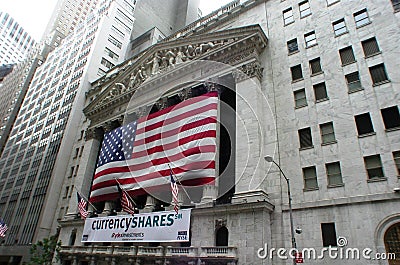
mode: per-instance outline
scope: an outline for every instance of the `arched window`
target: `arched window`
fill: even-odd
[[[386,253],[395,253],[397,259],[393,260],[387,260],[389,261],[389,265],[400,265],[400,223],[395,223],[397,224],[392,225],[386,232],[384,236],[384,244],[385,242]]]
[[[217,229],[216,234],[216,246],[228,246],[228,237],[229,233],[227,228],[225,226],[221,226],[221,227]]]

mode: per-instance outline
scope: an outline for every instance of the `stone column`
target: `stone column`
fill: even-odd
[[[199,205],[197,206],[201,207],[205,207],[212,206],[214,201],[217,199],[218,191],[218,186],[212,184],[208,184],[203,186],[203,194]]]
[[[90,204],[88,206],[88,210],[87,210],[89,214],[89,216],[92,216],[93,215],[95,211],[94,207]]]
[[[212,206],[218,195],[218,187],[219,165],[219,156],[218,152],[219,148],[218,149],[219,143],[219,139],[216,139],[217,151],[216,155],[215,168],[215,180],[213,183],[207,184],[203,186],[203,192],[201,200],[197,207],[207,207]],[[214,78],[204,84],[204,85],[208,92],[220,92],[220,88],[219,83],[222,83],[217,79],[219,78]],[[217,118],[219,119],[220,115],[219,110],[220,112],[220,101],[218,101],[218,111]],[[217,135],[219,135],[219,131],[220,129],[218,125],[217,126]]]
[[[178,196],[178,203],[180,207],[184,202],[186,198],[188,198],[184,190],[182,189],[185,187],[179,186],[178,187],[179,191]],[[172,202],[173,204],[173,199]]]
[[[156,203],[156,199],[152,196],[148,194],[146,200],[146,204],[144,208],[139,212],[146,213],[153,212],[155,208]]]
[[[109,201],[106,201],[105,204],[105,206],[103,210],[103,214],[108,215],[110,215],[114,206],[113,202]]]
[[[96,258],[95,257],[91,257],[90,264],[91,265],[96,265]]]
[[[242,203],[269,200],[265,190],[265,181],[267,173],[265,166],[264,156],[266,155],[265,146],[265,136],[266,126],[274,126],[274,121],[265,97],[262,92],[260,80],[262,70],[257,62],[255,61],[242,66],[238,72],[234,74],[236,81],[236,141],[235,174],[235,194],[232,199],[232,203]],[[270,124],[265,124],[270,119]]]
[[[78,260],[76,256],[73,257],[73,261],[72,265],[78,265]]]

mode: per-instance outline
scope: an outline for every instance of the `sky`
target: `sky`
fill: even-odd
[[[10,14],[36,41],[40,41],[40,40],[49,20],[57,2],[57,0],[0,0],[0,11],[6,12]],[[200,0],[200,5],[199,7],[205,15],[218,8],[233,0]],[[161,4],[163,0],[159,0]]]

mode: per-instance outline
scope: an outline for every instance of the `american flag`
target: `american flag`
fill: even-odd
[[[8,227],[5,222],[1,219],[0,220],[0,237],[5,237],[5,232],[7,231]]]
[[[80,192],[77,192],[78,206],[79,211],[82,219],[86,219],[88,215],[88,211],[86,209],[87,205],[87,201],[78,193]]]
[[[182,185],[196,186],[211,183],[215,180],[216,129],[218,100],[217,92],[212,92],[186,100],[178,104],[154,113],[123,126],[105,134],[100,152],[92,185],[90,200],[94,202],[118,199],[119,194],[116,185],[116,178],[123,189],[133,196],[155,190],[168,190],[169,182],[168,177],[170,173],[169,164],[173,165],[173,170]]]
[[[172,169],[171,168],[170,177],[170,181],[172,196],[174,207],[175,212],[178,213],[179,209],[178,194],[179,190],[176,182],[173,175]]]
[[[122,210],[128,213],[133,215],[135,212],[134,203],[130,197],[125,190],[122,189],[119,184],[117,184],[119,193],[120,194],[120,198]]]

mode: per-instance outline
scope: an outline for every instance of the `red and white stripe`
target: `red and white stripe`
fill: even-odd
[[[178,213],[179,209],[178,195],[179,191],[178,186],[176,183],[177,182],[171,182],[171,188],[173,203],[175,212]]]
[[[134,206],[132,202],[130,197],[129,196],[126,191],[121,188],[120,187],[121,191],[121,196],[120,201],[121,199],[121,204],[122,210],[128,213],[133,215],[135,212]]]
[[[82,219],[86,219],[89,213],[88,212],[86,209],[87,205],[87,201],[78,193],[77,192],[78,202],[78,209],[80,213]]]
[[[122,188],[132,195],[141,191],[151,189],[156,189],[168,185],[170,172],[169,165],[170,164],[178,180],[184,185],[201,185],[215,181],[216,130],[218,98],[216,92],[189,99],[173,106],[139,119],[136,132],[132,158],[125,161],[111,162],[103,165],[96,169],[91,192],[91,201],[95,202],[118,198],[118,191],[115,184],[115,178],[120,183]]]

